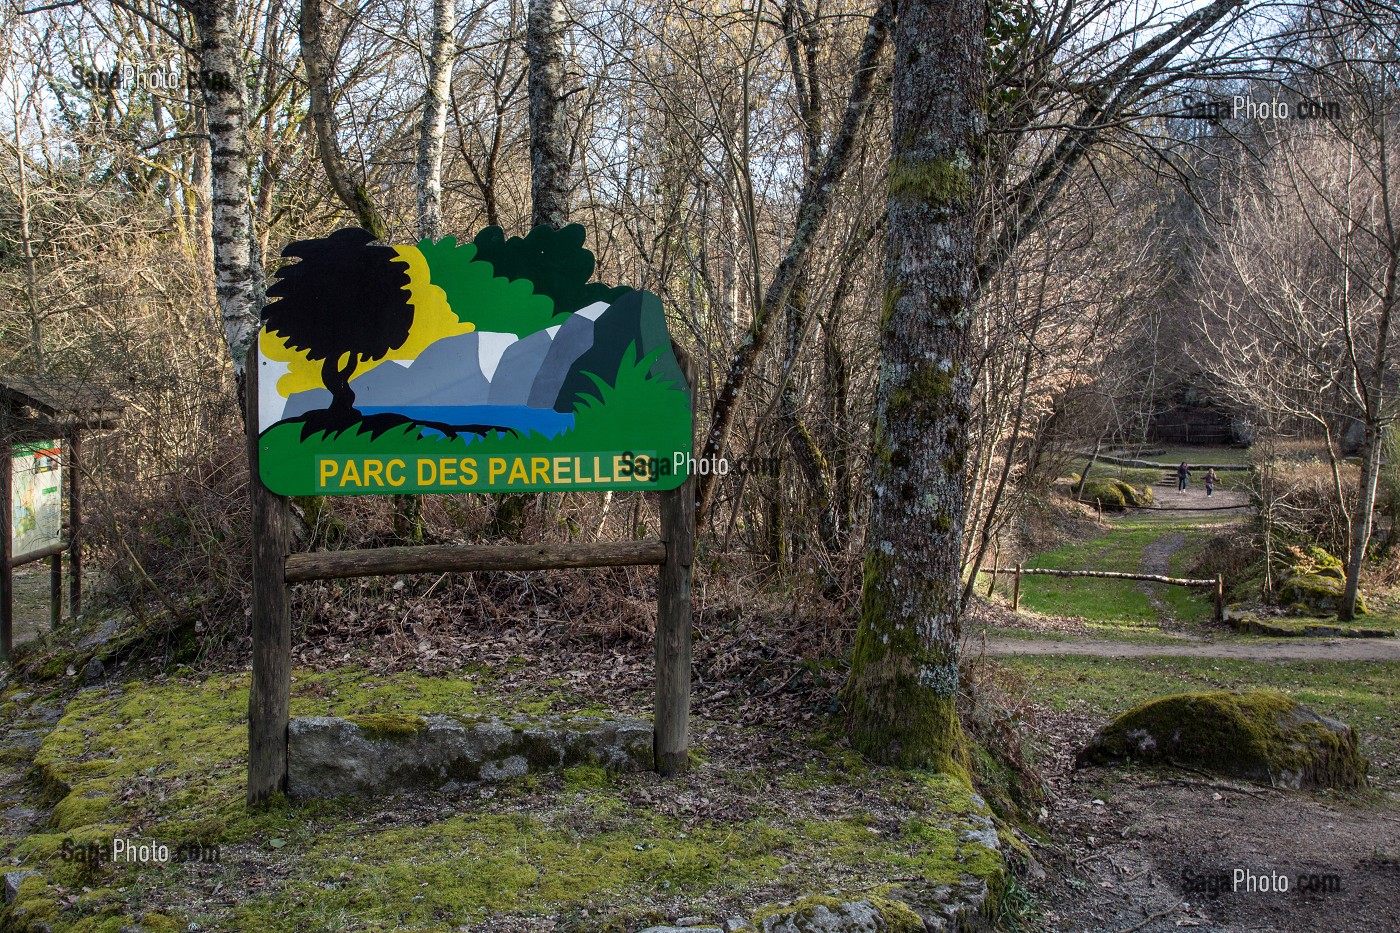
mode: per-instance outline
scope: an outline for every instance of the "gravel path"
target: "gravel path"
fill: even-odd
[[[1400,638],[1365,639],[1361,638],[1332,639],[1310,638],[1287,639],[1277,643],[1223,643],[1145,644],[1087,639],[1052,640],[995,638],[987,637],[985,652],[989,655],[1075,655],[1105,657],[1205,657],[1263,661],[1308,660],[1338,661],[1361,660],[1400,661]]]

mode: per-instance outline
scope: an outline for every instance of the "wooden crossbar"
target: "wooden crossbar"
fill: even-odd
[[[491,545],[398,547],[290,554],[285,558],[284,579],[289,583],[317,580],[415,573],[564,569],[615,566],[663,565],[667,557],[666,545],[658,538],[637,541],[584,543],[564,545],[499,546]]]
[[[1191,587],[1213,587],[1218,582],[1214,579],[1201,579],[1175,578],[1163,575],[1139,573],[1080,570],[1065,570],[1042,568],[1020,568],[1019,573],[1026,575],[1045,575],[1063,577],[1086,577],[1136,580]],[[1017,573],[1019,568],[996,568],[995,573]]]

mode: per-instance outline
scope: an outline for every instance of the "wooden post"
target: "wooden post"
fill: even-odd
[[[0,430],[0,444],[4,445],[0,452],[0,589],[0,661],[10,661],[12,657],[13,641],[13,582],[12,551],[12,446],[8,430]]]
[[[81,613],[82,527],[82,503],[80,473],[81,469],[81,449],[79,432],[75,430],[66,438],[67,444],[66,466],[68,474],[69,498],[69,616],[75,618]]]
[[[1013,597],[1012,604],[1013,612],[1018,611],[1022,571],[1022,565],[1018,564],[1015,570],[1013,585]]]
[[[1215,595],[1215,605],[1214,618],[1216,622],[1224,622],[1224,596],[1223,575],[1218,574],[1216,578]]]
[[[259,357],[255,347],[247,353],[245,409],[252,519],[252,674],[248,712],[249,756],[247,802],[251,808],[284,791],[286,785],[291,659],[289,597],[283,571],[288,548],[286,501],[263,486],[258,473],[258,379]]]
[[[51,630],[56,630],[61,622],[63,597],[62,590],[63,575],[62,566],[62,553],[50,556],[50,624]]]
[[[696,503],[694,471],[677,489],[660,493],[660,533],[667,550],[666,562],[660,568],[658,592],[658,612],[655,637],[656,688],[654,722],[654,761],[656,769],[663,777],[684,773],[688,765],[688,723],[691,697],[692,645],[691,579],[694,548]],[[682,356],[680,362],[692,392],[692,406],[695,398],[696,373],[690,360]]]

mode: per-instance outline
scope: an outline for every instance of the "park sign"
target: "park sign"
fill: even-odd
[[[536,228],[522,239],[490,226],[465,245],[450,237],[409,246],[385,246],[361,228],[340,229],[326,238],[292,242],[281,253],[288,260],[269,289],[258,344],[259,472],[266,487],[281,495],[317,495],[671,489],[681,486],[692,463],[692,393],[672,346],[660,298],[646,291],[591,282],[595,263],[580,225]]]
[[[28,556],[58,547],[62,541],[62,496],[61,441],[53,441],[12,445],[11,452],[11,548],[13,561],[20,561]]]

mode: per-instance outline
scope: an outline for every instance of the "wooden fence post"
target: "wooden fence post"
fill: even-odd
[[[1218,622],[1224,622],[1224,596],[1223,575],[1217,574],[1215,590],[1215,594],[1214,620]]]
[[[56,630],[61,622],[63,597],[62,590],[63,573],[62,568],[62,552],[54,554],[50,558],[50,630]]]
[[[13,579],[11,530],[12,526],[12,457],[13,451],[7,422],[0,431],[0,441],[3,445],[0,455],[0,591],[0,661],[10,661],[12,657],[13,641]]]
[[[258,381],[259,357],[255,343],[247,355],[245,389],[245,409],[252,518],[252,678],[249,697],[249,757],[247,803],[252,807],[285,790],[286,783],[291,661],[289,595],[284,573],[288,544],[286,499],[271,492],[262,484],[258,469]]]
[[[658,612],[655,637],[656,690],[654,718],[654,762],[657,771],[664,777],[684,773],[688,764],[688,723],[691,697],[692,635],[691,585],[695,530],[695,479],[693,471],[677,489],[660,493],[660,533],[667,552],[666,562],[660,568],[658,591]],[[688,358],[682,357],[679,362],[691,388],[693,406],[696,381],[695,369]]]
[[[1013,586],[1013,597],[1012,604],[1013,612],[1018,611],[1022,571],[1022,565],[1018,564],[1015,570]]]
[[[81,613],[82,531],[82,505],[80,476],[81,462],[80,433],[74,429],[67,438],[66,466],[68,473],[69,499],[69,616],[75,618]]]

